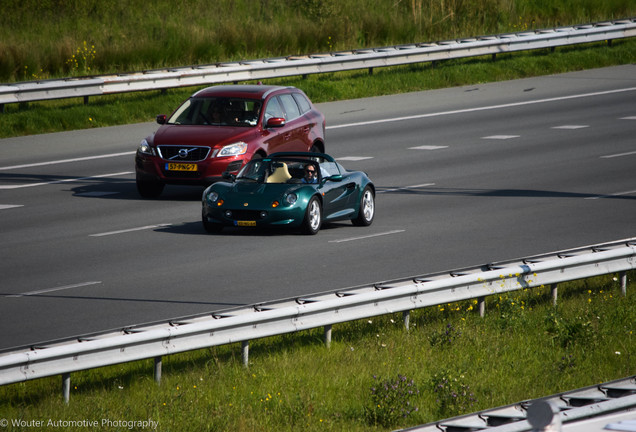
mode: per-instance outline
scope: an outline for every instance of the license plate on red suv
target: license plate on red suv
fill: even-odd
[[[175,163],[166,163],[165,167],[166,171],[197,171],[197,164]]]

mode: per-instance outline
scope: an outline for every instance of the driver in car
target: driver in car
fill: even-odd
[[[317,182],[317,175],[315,166],[312,164],[307,164],[305,167],[304,172],[304,176],[302,180],[303,183],[312,184],[318,183]]]

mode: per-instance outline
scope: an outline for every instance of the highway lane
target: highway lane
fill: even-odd
[[[0,237],[2,241],[0,303],[1,348],[275,299],[495,261],[634,236],[636,144],[633,139],[636,128],[636,65],[571,74],[319,105],[328,118],[328,151],[349,168],[366,170],[378,186],[376,221],[367,229],[344,223],[330,225],[313,238],[285,231],[228,230],[218,236],[205,235],[200,225],[200,188],[168,187],[159,201],[140,200],[135,190],[132,155],[139,140],[157,127],[151,123],[0,140]]]

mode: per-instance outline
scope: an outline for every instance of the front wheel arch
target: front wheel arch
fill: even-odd
[[[317,153],[325,153],[325,146],[323,142],[319,140],[317,140],[313,142],[311,148],[310,147],[310,152]]]

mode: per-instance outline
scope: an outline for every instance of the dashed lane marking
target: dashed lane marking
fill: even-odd
[[[424,184],[414,185],[402,187],[378,190],[377,193],[387,193],[399,191],[403,191],[426,187],[433,186],[436,184],[434,183],[426,183]]]
[[[47,182],[31,183],[27,184],[15,185],[0,185],[0,190],[8,190],[24,188],[55,184],[74,182],[102,178],[120,176],[131,174],[133,173],[129,171],[127,172],[123,172],[108,174],[87,177],[66,179],[58,180]]]
[[[427,145],[423,145],[421,146],[411,147],[408,149],[415,150],[435,150],[448,148],[448,146],[443,146]]]
[[[329,243],[340,243],[359,240],[367,239],[382,236],[400,233],[405,232],[405,230],[395,230],[391,231],[361,236],[348,238],[336,240],[330,240]]]
[[[626,156],[635,155],[636,153],[636,151],[631,151],[633,152],[628,152],[615,154],[602,156],[599,158],[613,158]]]
[[[69,159],[60,160],[37,163],[19,165],[0,167],[0,170],[10,170],[34,167],[67,163],[83,161],[114,157],[134,155],[137,152],[129,152],[117,153],[102,155]]]
[[[91,281],[75,284],[38,290],[26,292],[18,294],[9,295],[5,295],[5,297],[18,297],[31,296],[53,292],[58,291],[81,287],[99,284],[103,283],[100,281]]]
[[[555,126],[551,128],[554,129],[573,130],[581,129],[590,127],[588,126],[590,125],[562,125],[560,126]]]
[[[482,139],[497,140],[506,140],[511,139],[518,138],[521,136],[517,135],[494,135],[490,136],[482,137]]]
[[[168,223],[164,224],[150,225],[145,226],[132,228],[128,229],[114,231],[94,234],[91,234],[90,237],[99,237],[119,234],[132,232],[137,231],[146,230],[170,226],[173,224]]]
[[[342,157],[336,158],[336,160],[343,161],[358,161],[370,159],[373,159],[373,157],[365,156],[345,156],[347,157]]]

